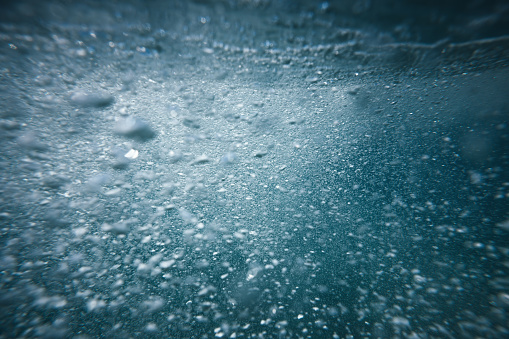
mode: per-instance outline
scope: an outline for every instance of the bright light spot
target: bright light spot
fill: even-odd
[[[137,150],[131,149],[124,155],[124,156],[129,159],[136,159],[138,157],[139,153]]]

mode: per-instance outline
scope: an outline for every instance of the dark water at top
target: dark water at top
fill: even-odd
[[[509,8],[504,1],[332,1],[109,1],[3,1],[0,17],[0,338],[503,338],[508,336],[509,284],[509,101]]]

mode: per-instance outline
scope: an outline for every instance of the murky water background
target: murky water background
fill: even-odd
[[[49,338],[360,338],[364,337],[459,338],[501,338],[509,335],[509,215],[508,44],[507,6],[501,1],[464,3],[452,5],[364,1],[326,2],[263,1],[125,2],[15,1],[3,3],[0,24],[0,338]]]

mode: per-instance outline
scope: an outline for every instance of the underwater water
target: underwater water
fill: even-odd
[[[309,1],[272,0],[164,1],[2,1],[0,13],[0,338],[509,338],[509,6],[503,1],[466,1],[458,2],[381,0]]]

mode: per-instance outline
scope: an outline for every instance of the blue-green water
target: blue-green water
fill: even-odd
[[[254,1],[130,2],[116,3],[50,1],[43,4],[24,1],[3,3],[0,24],[0,338],[477,338],[508,337],[509,282],[508,71],[507,9],[502,2],[468,2],[449,7],[435,3],[428,6],[365,1],[325,2]]]

